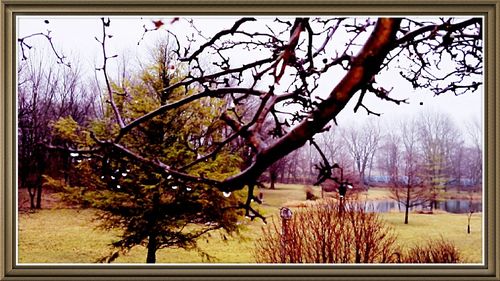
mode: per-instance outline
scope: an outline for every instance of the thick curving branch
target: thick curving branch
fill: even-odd
[[[373,76],[377,74],[382,64],[392,47],[393,41],[395,40],[401,19],[389,18],[381,18],[378,21],[371,35],[359,53],[353,60],[351,68],[340,82],[326,99],[322,101],[312,113],[295,128],[281,138],[273,145],[269,147],[256,156],[254,163],[244,171],[224,181],[223,186],[223,190],[233,190],[238,189],[260,175],[268,167],[273,163],[304,144],[308,140],[317,133],[342,110],[355,93],[370,81]]]

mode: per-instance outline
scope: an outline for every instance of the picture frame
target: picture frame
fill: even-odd
[[[375,2],[364,1],[356,2],[329,0],[304,1],[290,0],[253,1],[219,0],[198,1],[194,0],[179,1],[175,0],[150,1],[128,0],[95,0],[79,1],[57,0],[42,1],[28,0],[0,0],[1,27],[1,65],[0,126],[1,130],[0,149],[0,216],[1,220],[0,243],[0,279],[5,280],[209,280],[409,280],[413,279],[424,280],[500,280],[500,263],[497,258],[500,252],[500,242],[498,238],[500,192],[498,186],[500,172],[497,166],[499,144],[497,129],[500,116],[497,97],[500,87],[499,71],[500,59],[500,0],[489,0],[477,2],[470,0],[418,1],[386,0]],[[485,20],[485,92],[484,101],[485,119],[484,134],[485,152],[484,211],[485,260],[483,265],[415,265],[405,264],[387,265],[369,264],[317,265],[260,265],[256,264],[238,265],[201,264],[191,265],[145,265],[140,264],[122,265],[106,264],[84,265],[73,264],[17,265],[15,254],[16,244],[16,175],[16,136],[14,120],[16,111],[15,84],[16,15],[78,15],[95,14],[116,15],[139,14],[197,15],[308,15],[323,14],[401,16],[413,14],[438,15],[442,14],[481,15]]]

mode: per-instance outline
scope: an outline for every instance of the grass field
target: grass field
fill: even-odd
[[[95,211],[91,210],[63,209],[48,209],[33,213],[20,213],[19,218],[19,263],[93,263],[100,257],[110,252],[108,245],[117,237],[117,232],[111,233],[96,229],[97,223],[92,221]],[[474,214],[471,221],[471,234],[466,234],[467,220],[467,215],[446,213],[424,214],[411,213],[408,226],[403,224],[404,214],[396,212],[379,214],[398,234],[398,243],[403,247],[412,246],[417,243],[425,242],[429,239],[442,237],[453,241],[467,263],[480,263],[482,259],[482,224],[481,213]],[[246,220],[240,234],[223,240],[218,232],[199,240],[199,246],[205,251],[216,258],[209,262],[226,263],[254,263],[253,253],[254,241],[261,236],[262,221],[251,221]],[[294,206],[306,198],[302,185],[279,185],[276,190],[263,190],[264,196],[264,202],[259,208],[265,216],[276,217],[280,207],[284,205]],[[157,263],[198,263],[205,262],[196,251],[186,251],[182,249],[162,249],[157,254]],[[117,259],[115,263],[145,263],[146,249],[142,247],[136,247],[128,254]],[[384,190],[373,189],[368,193],[367,198],[375,200],[383,198]]]

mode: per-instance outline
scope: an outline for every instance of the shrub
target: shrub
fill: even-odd
[[[442,239],[428,241],[427,244],[422,246],[418,245],[408,250],[404,256],[402,261],[406,263],[457,263],[461,261],[460,253],[452,243],[441,238]]]
[[[304,187],[304,190],[306,194],[306,200],[314,200],[318,199],[318,197],[314,195],[313,187],[308,185]]]
[[[263,228],[263,236],[257,242],[255,253],[256,261],[263,263],[378,263],[396,262],[396,256],[392,254],[398,251],[395,245],[396,237],[392,229],[385,225],[376,213],[367,213],[359,203],[347,202],[343,208],[333,198],[320,203],[308,206],[297,210],[291,220],[287,221],[286,235],[282,235],[281,221],[277,222],[273,220],[271,224]]]

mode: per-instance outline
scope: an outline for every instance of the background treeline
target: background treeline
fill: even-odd
[[[479,188],[482,180],[482,158],[481,125],[479,120],[473,120],[459,127],[450,116],[445,113],[433,111],[426,111],[415,116],[385,124],[375,123],[377,117],[363,124],[341,124],[316,137],[316,141],[322,148],[329,161],[339,164],[344,169],[344,173],[362,187],[369,185],[387,186],[391,184],[406,182],[413,177],[425,182],[429,185],[439,186],[443,188],[456,187],[469,190]],[[313,184],[316,180],[317,172],[315,165],[321,161],[320,155],[313,146],[306,145],[273,165],[266,176],[268,180],[272,182]]]
[[[423,185],[431,189],[431,197],[438,192],[452,187],[464,190],[479,190],[482,178],[482,132],[480,120],[472,120],[458,126],[452,118],[445,113],[437,111],[424,111],[416,116],[411,116],[385,124],[380,123],[376,116],[364,123],[340,124],[315,137],[315,141],[322,149],[328,160],[343,167],[344,173],[357,187],[364,188],[375,185],[396,188],[409,183],[413,186]],[[103,91],[99,86],[99,81],[85,78],[76,66],[71,68],[59,66],[40,55],[39,58],[21,62],[18,72],[18,170],[19,187],[28,189],[32,208],[41,208],[42,173],[63,178],[68,182],[72,176],[70,167],[75,160],[68,152],[48,150],[40,144],[49,142],[63,147],[66,141],[53,139],[50,124],[63,117],[69,116],[79,124],[83,125],[90,120],[103,116],[106,103],[102,96]],[[274,188],[276,182],[309,184],[316,183],[318,172],[314,166],[321,162],[321,157],[315,148],[307,144],[273,164],[261,178],[270,188]],[[118,83],[130,77],[124,70],[117,79]],[[251,108],[253,103],[248,103],[244,106]]]

